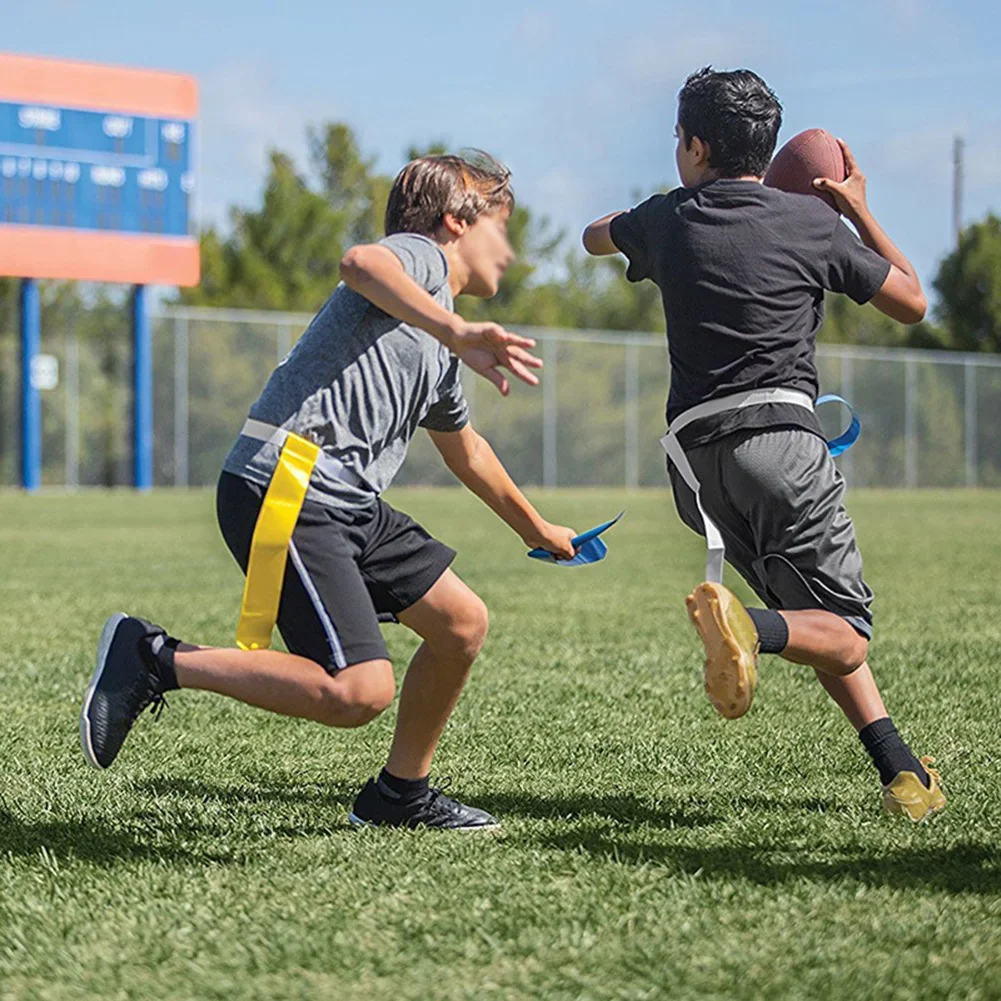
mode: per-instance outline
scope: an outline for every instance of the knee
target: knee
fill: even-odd
[[[352,668],[347,668],[335,676],[331,676],[321,692],[318,721],[328,726],[352,728],[362,726],[372,721],[391,705],[395,696],[395,683],[391,669],[367,674],[359,672],[352,679],[351,674]]]
[[[852,636],[846,642],[841,652],[840,660],[841,674],[848,675],[854,672],[866,661],[868,653],[868,640],[852,629]]]
[[[489,627],[489,615],[486,605],[479,597],[474,595],[463,606],[461,610],[451,622],[445,641],[449,648],[449,652],[461,660],[471,663],[480,652],[485,642]]]

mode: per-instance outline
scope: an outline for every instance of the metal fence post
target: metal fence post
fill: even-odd
[[[35,491],[41,486],[42,454],[41,410],[40,395],[33,378],[34,359],[41,351],[41,303],[38,283],[33,279],[22,279],[20,285],[21,363],[21,426],[21,484],[26,491]]]
[[[638,380],[638,345],[630,340],[625,348],[625,485],[628,490],[638,489],[639,479],[639,465],[638,450],[639,445]]]
[[[977,446],[976,365],[973,359],[967,358],[964,363],[964,402],[965,418],[964,422],[966,487],[975,487],[977,483]]]
[[[556,488],[558,481],[557,430],[557,357],[559,342],[555,337],[547,336],[543,345],[544,374],[543,385],[543,485],[548,488]]]
[[[174,485],[184,487],[189,486],[189,358],[188,321],[184,318],[175,318],[174,323]]]
[[[64,359],[65,363],[65,469],[64,478],[66,487],[75,488],[79,486],[79,435],[80,431],[79,410],[79,341],[75,326],[71,321],[71,326],[65,337]]]
[[[277,330],[277,347],[278,363],[281,363],[287,356],[291,349],[292,337],[292,330],[288,324],[279,324]]]
[[[853,383],[854,373],[853,358],[846,350],[841,357],[841,394],[849,403],[853,403]],[[841,471],[846,483],[850,487],[854,485],[854,457],[850,449],[841,459]]]
[[[910,488],[916,487],[918,480],[918,468],[917,464],[918,452],[916,417],[917,379],[917,364],[913,357],[908,356],[905,362],[905,479],[906,485]]]

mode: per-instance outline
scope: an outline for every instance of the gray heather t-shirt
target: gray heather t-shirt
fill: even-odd
[[[446,432],[458,431],[468,422],[468,406],[461,389],[459,360],[427,332],[396,320],[341,283],[316,316],[286,359],[276,368],[250,413],[251,418],[288,429],[322,444],[322,449],[362,476],[377,494],[387,489],[404,461],[410,442],[419,427]],[[379,241],[400,259],[407,274],[447,309],[453,309],[446,258],[436,242],[415,234],[396,234]],[[224,470],[265,487],[269,483],[280,452],[278,447],[240,435],[224,462]],[[328,477],[318,463],[306,499],[342,508],[357,508],[372,505],[375,493]]]

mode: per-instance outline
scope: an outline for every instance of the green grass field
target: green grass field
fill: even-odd
[[[101,623],[119,607],[150,616],[192,642],[229,643],[234,630],[242,581],[216,533],[211,494],[0,496],[0,999],[14,999],[580,999],[789,998],[1001,998],[1001,778],[999,774],[1001,493],[859,493],[850,499],[878,604],[871,662],[895,720],[919,753],[935,753],[951,800],[947,812],[923,827],[880,815],[878,779],[853,733],[808,671],[767,658],[752,712],[733,724],[716,717],[702,695],[698,643],[684,616],[683,597],[701,573],[703,545],[677,522],[665,493],[536,492],[546,514],[582,529],[627,507],[603,566],[571,572],[528,562],[518,541],[471,498],[456,491],[397,492],[395,502],[461,551],[457,568],[492,608],[492,634],[441,748],[434,774],[453,777],[453,790],[504,819],[501,834],[474,836],[348,829],[345,814],[357,788],[383,762],[394,712],[361,731],[338,732],[265,714],[206,694],[176,692],[159,722],[144,716],[112,771],[97,774],[85,765],[77,744],[77,714]],[[398,626],[387,632],[401,671],[415,642]]]

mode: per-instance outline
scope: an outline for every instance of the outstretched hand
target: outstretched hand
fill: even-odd
[[[528,351],[536,345],[535,340],[507,331],[502,325],[492,322],[475,322],[461,321],[453,332],[450,342],[451,351],[468,367],[494,384],[503,396],[507,396],[510,390],[509,381],[499,369],[506,369],[524,382],[533,386],[538,385],[540,378],[531,370],[543,367],[543,361]]]

